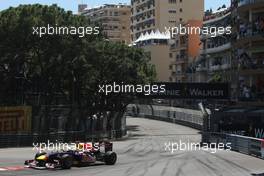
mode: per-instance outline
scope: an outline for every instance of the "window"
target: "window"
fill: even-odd
[[[174,4],[176,3],[176,0],[169,0],[169,3]]]
[[[173,13],[176,14],[176,10],[169,10],[169,13]]]
[[[184,9],[180,8],[180,12],[183,12],[183,10]]]

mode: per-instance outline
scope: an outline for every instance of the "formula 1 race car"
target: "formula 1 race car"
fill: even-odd
[[[32,160],[26,160],[24,164],[25,164],[25,167],[39,169],[53,169],[58,168],[65,169],[69,169],[73,166],[86,166],[94,163],[98,161],[103,162],[107,165],[113,165],[116,163],[117,157],[116,153],[112,152],[112,148],[113,144],[109,142],[101,142],[97,143],[82,143],[78,144],[78,149],[74,150],[60,151],[54,151],[49,153],[45,152],[40,152],[36,154],[34,159]]]

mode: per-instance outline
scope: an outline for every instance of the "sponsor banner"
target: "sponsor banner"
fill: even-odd
[[[18,106],[16,107],[0,107],[0,133],[5,133],[30,132],[31,130],[31,118],[32,108],[29,106]]]
[[[165,91],[154,92],[152,91],[151,95],[147,96],[143,96],[146,97],[160,99],[228,99],[230,98],[229,91],[229,84],[225,83],[165,83],[159,82],[161,83],[156,83],[154,84],[160,86],[162,85],[164,87]]]

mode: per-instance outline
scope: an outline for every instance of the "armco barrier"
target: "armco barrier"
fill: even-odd
[[[146,118],[164,121],[168,122],[175,123],[201,130],[202,130],[203,122],[203,116],[201,112],[196,110],[187,109],[172,107],[161,106],[143,105],[129,105],[127,109],[127,115],[144,117]]]
[[[127,115],[134,116],[139,116],[151,119],[159,120],[168,122],[175,123],[194,128],[201,130],[203,129],[203,117],[202,112],[194,110],[186,109],[171,107],[160,106],[142,105],[129,105],[127,111]],[[214,132],[202,132],[202,143],[214,143],[218,144],[220,143],[225,144],[230,143],[231,147],[231,150],[239,152],[245,154],[257,157],[264,159],[264,139],[259,139],[250,137],[231,134],[220,133]]]
[[[257,157],[264,159],[264,140],[262,139],[255,138],[237,135],[220,133],[203,133],[204,138],[203,136],[204,141],[202,142],[211,143],[217,143],[215,144],[221,143],[225,144],[230,143],[231,145],[231,150],[239,152],[245,154]]]

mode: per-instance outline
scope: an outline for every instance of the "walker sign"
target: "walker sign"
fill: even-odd
[[[225,83],[156,83],[154,84],[161,85],[165,85],[165,92],[153,93],[150,96],[150,98],[165,99],[229,99],[230,95],[229,94],[229,84]]]

